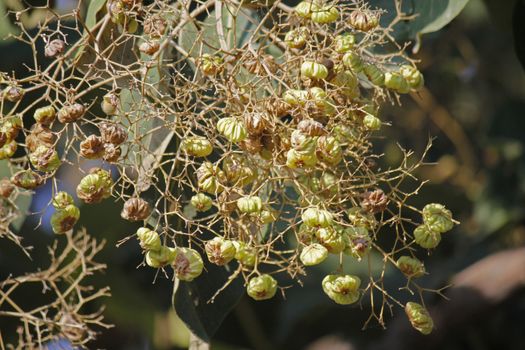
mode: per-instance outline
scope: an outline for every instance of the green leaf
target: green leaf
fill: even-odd
[[[104,9],[106,2],[106,0],[91,0],[89,4],[88,9],[86,14],[86,18],[85,23],[88,29],[90,29],[94,27],[98,20],[97,21],[97,16],[99,12],[103,9]]]

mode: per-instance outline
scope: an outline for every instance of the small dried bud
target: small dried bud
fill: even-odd
[[[326,24],[336,22],[339,17],[339,12],[336,6],[332,5],[327,5],[320,8],[316,11],[312,12],[311,17],[312,22],[320,24]]]
[[[40,175],[33,171],[28,169],[29,170],[23,170],[16,173],[12,176],[11,181],[15,186],[25,189],[31,190],[39,186],[43,183],[43,179]]]
[[[302,63],[300,71],[302,76],[305,77],[312,79],[316,79],[320,80],[325,79],[328,75],[329,71],[327,67],[323,64],[312,61],[306,61]]]
[[[375,28],[379,25],[379,19],[373,12],[367,11],[356,10],[351,13],[350,18],[350,23],[355,29],[360,31],[367,32]]]
[[[61,165],[61,161],[55,149],[46,147],[48,146],[38,146],[36,150],[29,156],[31,164],[38,170],[46,172],[53,172]]]
[[[146,41],[142,42],[139,46],[139,51],[147,55],[152,55],[156,53],[159,50],[160,46],[159,42],[155,40],[156,41]]]
[[[176,256],[176,252],[174,248],[167,247],[162,245],[158,250],[149,250],[146,254],[146,264],[151,267],[156,268],[160,268],[173,263]]]
[[[144,28],[144,33],[149,35],[152,37],[160,37],[165,33],[167,26],[166,21],[163,19],[157,16],[150,16],[145,19],[143,26]]]
[[[59,234],[65,233],[70,230],[71,230],[78,220],[80,216],[80,212],[79,208],[74,205],[68,205],[63,209],[58,210],[51,216],[51,225],[54,233]]]
[[[217,128],[218,132],[229,140],[229,141],[234,143],[242,141],[247,138],[247,129],[242,121],[234,117],[227,117],[220,119],[217,123]]]
[[[60,329],[61,335],[71,343],[81,343],[86,337],[88,330],[86,324],[77,320],[75,316],[69,313],[63,313],[60,318],[58,322]]]
[[[201,211],[201,212],[209,210],[212,207],[213,203],[212,199],[207,195],[203,193],[199,193],[191,197],[191,205],[196,208],[197,211]]]
[[[54,148],[57,138],[55,134],[51,130],[51,129],[43,125],[36,123],[31,128],[29,134],[26,138],[26,144],[27,148],[30,152],[34,152],[39,146],[45,146],[49,148]]]
[[[3,93],[3,97],[9,101],[15,103],[21,100],[25,93],[23,89],[16,86],[9,86],[4,89]]]
[[[435,203],[431,203],[426,205],[423,209],[423,218],[425,225],[435,232],[444,233],[451,230],[454,224],[452,218],[452,214],[450,210],[446,209],[443,205]]]
[[[89,137],[80,143],[80,155],[85,158],[90,159],[97,159],[101,158],[104,154],[104,143],[101,137],[94,135],[90,135]]]
[[[371,213],[377,213],[381,212],[385,210],[389,201],[383,190],[379,189],[373,191],[369,191],[363,194],[363,198],[361,202],[361,207],[365,210]]]
[[[405,306],[405,311],[408,318],[413,328],[425,335],[431,334],[434,326],[433,321],[430,315],[426,309],[421,305],[417,303],[413,302],[408,302]]]
[[[113,93],[107,93],[103,98],[103,100],[101,104],[101,107],[104,113],[108,115],[114,115],[117,111],[120,101],[120,100],[117,94]]]
[[[315,207],[306,209],[301,216],[302,220],[307,226],[312,227],[328,227],[332,225],[333,221],[333,215],[329,211]]]
[[[256,249],[243,242],[239,241],[232,241],[236,249],[235,259],[241,264],[245,266],[254,266],[256,260],[257,254]]]
[[[4,179],[0,180],[0,197],[4,198],[8,198],[11,195],[15,188],[11,181],[7,178],[2,178]]]
[[[324,135],[326,134],[326,130],[323,125],[323,124],[312,119],[304,119],[298,123],[297,128],[301,133],[310,136],[319,136]]]
[[[336,302],[338,304],[345,305],[352,304],[358,301],[360,296],[359,288],[361,283],[359,277],[351,275],[328,275],[322,280],[322,285],[323,291],[327,294],[329,298]]]
[[[106,171],[102,169],[94,169],[93,172],[85,176],[80,182],[76,189],[78,198],[82,200],[87,204],[98,203],[102,201],[102,200],[111,196],[111,191],[113,183],[110,174]]]
[[[46,57],[52,58],[57,56],[63,53],[65,48],[65,44],[63,40],[59,39],[55,39],[46,44],[44,53]]]
[[[213,152],[213,147],[211,143],[207,138],[200,136],[195,136],[191,137],[187,137],[183,139],[180,146],[182,151],[191,156],[198,157],[205,157],[209,155]]]
[[[140,198],[129,198],[124,204],[123,209],[121,213],[121,217],[129,221],[141,221],[146,219],[151,213],[151,209],[148,203],[144,199]]]
[[[102,123],[99,127],[100,132],[103,143],[110,143],[115,145],[119,145],[126,141],[128,136],[127,131],[122,127],[116,124],[110,123]]]
[[[111,143],[107,143],[105,144],[104,145],[104,153],[103,158],[106,162],[113,163],[117,162],[119,159],[121,155],[121,148]]]
[[[427,225],[424,224],[419,226],[414,230],[414,234],[415,242],[422,247],[427,249],[431,249],[437,247],[441,240],[441,235],[440,233],[429,228]]]
[[[226,177],[223,171],[219,167],[215,165],[210,162],[203,162],[196,172],[198,183],[199,188],[204,191],[210,193],[221,193],[224,189],[223,183],[227,182],[226,181]]]
[[[305,247],[302,251],[300,255],[300,259],[302,263],[306,266],[310,266],[317,265],[323,262],[327,258],[328,254],[328,250],[322,245],[317,243],[313,243]]]
[[[144,227],[137,229],[136,234],[140,244],[141,248],[148,251],[151,250],[155,251],[160,250],[161,246],[161,241],[160,237],[157,232]]]
[[[193,249],[187,248],[175,248],[176,256],[172,264],[176,276],[179,280],[186,281],[191,281],[201,275],[204,265],[201,255],[197,251]]]
[[[35,110],[34,114],[34,118],[36,122],[44,125],[49,125],[55,120],[56,114],[55,108],[52,106],[45,106],[47,107],[42,107]]]
[[[248,283],[247,290],[248,295],[255,300],[266,300],[272,298],[275,294],[277,290],[277,281],[271,276],[267,274],[264,274],[257,277],[251,278]]]
[[[17,142],[13,140],[4,144],[0,149],[0,160],[11,158],[15,153],[18,147],[18,146]]]
[[[69,205],[75,204],[74,203],[74,201],[71,195],[66,192],[62,191],[59,192],[58,191],[54,197],[53,196],[52,205],[58,210],[64,209]]]
[[[58,120],[62,123],[71,123],[76,121],[82,117],[84,117],[83,116],[85,112],[85,108],[82,104],[78,103],[76,103],[69,105],[65,106],[59,110],[58,115]]]
[[[210,262],[217,265],[224,265],[231,261],[235,257],[236,251],[235,247],[232,242],[221,237],[216,237],[209,241],[205,245],[205,250],[207,255]]]
[[[425,268],[423,263],[419,260],[415,258],[408,256],[402,256],[396,261],[396,265],[401,272],[405,275],[410,278],[417,278],[423,276],[425,273]]]
[[[262,201],[260,197],[256,196],[244,196],[246,197],[239,198],[237,201],[237,206],[240,212],[243,213],[247,214],[258,213],[262,210]]]

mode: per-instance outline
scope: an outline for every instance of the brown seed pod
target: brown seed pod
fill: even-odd
[[[259,153],[262,149],[262,144],[259,136],[249,136],[248,138],[238,143],[239,147],[245,151],[249,153],[254,154]]]
[[[312,119],[304,119],[298,123],[297,128],[300,131],[304,134],[311,136],[319,136],[324,135],[326,134],[326,130],[323,125],[319,122]]]
[[[0,148],[4,146],[7,143],[8,139],[7,134],[1,131],[0,132]]]
[[[97,159],[102,157],[104,153],[104,143],[101,137],[94,135],[90,135],[88,138],[81,142],[80,147],[80,155],[85,158],[90,159]]]
[[[12,176],[11,181],[14,185],[21,188],[30,190],[35,188],[41,185],[44,181],[40,175],[32,170],[28,169],[29,170],[23,170],[16,173]]]
[[[143,26],[144,30],[144,33],[149,35],[152,37],[159,37],[163,35],[165,33],[167,25],[165,20],[157,16],[149,16],[144,22]]]
[[[0,197],[7,198],[11,195],[14,190],[14,186],[11,181],[7,178],[2,178],[4,179],[0,180]]]
[[[234,212],[237,208],[237,200],[242,197],[238,192],[234,191],[224,191],[217,197],[217,201],[219,208],[219,210],[223,213],[229,213],[227,214]]]
[[[151,209],[148,203],[144,199],[140,198],[129,198],[124,204],[123,209],[121,213],[121,217],[129,221],[138,221],[145,220],[151,213]]]
[[[147,55],[152,55],[156,53],[159,50],[160,46],[159,42],[155,40],[156,41],[148,41],[142,42],[139,46],[139,51]]]
[[[67,106],[64,106],[58,113],[58,120],[62,123],[69,123],[74,122],[79,119],[83,116],[85,112],[85,108],[82,104],[78,103],[77,103],[72,104]]]
[[[127,139],[128,135],[126,130],[120,126],[115,124],[107,123],[102,123],[99,128],[103,142],[118,145],[122,144]]]
[[[51,129],[46,126],[37,123],[32,126],[26,139],[26,146],[30,152],[34,152],[39,146],[43,145],[53,149],[55,145],[57,137],[51,130]]]
[[[377,213],[381,212],[385,210],[389,201],[383,190],[379,189],[373,191],[369,191],[363,194],[363,198],[361,202],[361,207],[365,210],[372,213]]]
[[[105,145],[104,143],[104,152],[103,159],[108,162],[113,163],[117,162],[121,155],[121,149],[120,147],[110,143],[106,143]]]
[[[65,48],[65,44],[63,40],[59,39],[55,39],[51,41],[45,46],[45,56],[50,58],[55,57],[63,53]]]
[[[356,29],[365,32],[369,31],[374,28],[378,26],[379,22],[379,18],[373,13],[369,11],[356,10],[351,13],[349,21],[352,26]]]
[[[244,118],[244,123],[250,135],[259,135],[263,133],[266,129],[268,125],[268,123],[264,115],[260,113],[254,112],[255,113],[250,113],[245,115]]]
[[[283,117],[289,114],[290,110],[290,105],[280,98],[276,97],[274,97],[267,99],[264,103],[264,107],[266,111],[269,115],[271,115],[275,116],[279,118]]]
[[[19,101],[24,95],[24,90],[16,86],[10,86],[3,90],[3,96],[9,101],[15,103]]]

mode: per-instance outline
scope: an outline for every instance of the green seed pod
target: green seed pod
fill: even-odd
[[[305,77],[312,79],[319,79],[317,80],[325,79],[328,75],[329,72],[327,67],[323,64],[312,61],[306,61],[302,63],[300,71],[302,76]]]
[[[203,212],[209,210],[212,206],[213,203],[211,198],[205,194],[203,193],[199,193],[193,196],[192,195],[191,202],[190,200],[191,205],[195,207],[197,211],[199,211]]]
[[[138,21],[133,18],[128,18],[126,22],[125,20],[125,26],[124,26],[127,33],[132,34],[133,34],[137,31],[138,27]]]
[[[315,105],[319,110],[328,116],[332,116],[336,112],[335,105],[334,101],[328,97],[327,93],[322,89],[318,87],[313,87],[308,90],[308,92],[310,99]]]
[[[198,59],[199,67],[205,75],[216,75],[222,71],[224,62],[222,58],[219,56],[213,56],[209,54],[204,54]]]
[[[355,36],[351,34],[340,34],[342,35],[337,35],[334,39],[333,46],[334,44],[334,50],[338,53],[345,53],[351,50],[355,45]]]
[[[18,147],[18,144],[14,140],[4,144],[0,149],[0,160],[7,159],[11,158],[15,153]]]
[[[61,165],[61,161],[57,153],[53,148],[49,148],[46,146],[39,146],[34,152],[30,154],[29,158],[31,163],[37,170],[45,172],[53,172]]]
[[[377,225],[377,221],[372,213],[368,212],[364,210],[360,207],[353,207],[348,210],[348,214],[349,220],[352,225],[356,227],[362,227],[368,230],[374,230]]]
[[[360,31],[367,32],[375,28],[379,25],[379,19],[373,12],[367,11],[356,10],[351,13],[350,17],[349,22],[355,29]]]
[[[156,251],[160,250],[161,246],[161,241],[160,237],[157,232],[145,227],[140,227],[136,232],[137,237],[139,241],[141,248],[148,251],[151,250]]]
[[[401,272],[405,275],[410,278],[417,278],[423,276],[425,273],[425,268],[423,263],[419,260],[415,258],[408,256],[402,256],[396,261],[396,265]]]
[[[302,220],[307,226],[312,227],[323,227],[323,228],[331,226],[333,222],[333,214],[326,210],[316,207],[312,207],[307,209],[303,212],[301,216]]]
[[[260,213],[262,209],[262,201],[260,197],[256,196],[244,196],[246,197],[239,198],[237,201],[237,206],[240,212],[247,214],[258,213]]]
[[[300,27],[288,32],[285,36],[285,42],[288,47],[298,49],[304,47],[309,36],[309,32],[307,27]]]
[[[369,253],[372,247],[372,243],[367,229],[363,227],[347,227],[344,231],[348,238],[348,244],[345,249],[344,253],[351,256],[355,258],[359,261]]]
[[[276,221],[277,219],[277,214],[274,210],[270,209],[268,210],[264,209],[266,210],[262,210],[260,214],[260,220],[262,224],[268,224]]]
[[[366,129],[372,131],[376,131],[381,129],[382,123],[380,119],[373,115],[368,113],[364,116],[363,120],[363,124]]]
[[[234,117],[226,117],[220,119],[217,123],[217,128],[218,132],[229,140],[229,141],[234,143],[242,141],[247,138],[247,129],[242,121]]]
[[[426,226],[433,231],[440,233],[444,233],[451,230],[454,224],[452,220],[452,214],[450,210],[446,209],[443,205],[435,203],[431,203],[426,205],[423,209],[423,219]]]
[[[3,91],[3,97],[9,101],[15,103],[21,100],[25,93],[23,89],[16,86],[7,86]]]
[[[400,74],[396,72],[386,72],[385,75],[385,79],[384,83],[387,88],[403,94],[407,93],[410,91],[410,87],[406,79]]]
[[[221,193],[224,189],[223,183],[227,182],[226,181],[226,177],[223,171],[219,167],[215,165],[210,162],[203,162],[196,172],[198,183],[199,188],[204,191],[210,193]]]
[[[15,115],[17,116],[8,117],[5,119],[0,128],[0,132],[4,134],[6,138],[4,142],[5,143],[9,141],[13,141],[18,135],[23,126],[23,123],[21,115]]]
[[[427,249],[431,249],[437,247],[441,240],[441,234],[438,232],[431,229],[425,224],[419,226],[414,230],[414,234],[415,242],[422,247]]]
[[[66,192],[62,191],[59,192],[58,191],[54,197],[53,196],[52,205],[58,210],[63,209],[69,205],[73,205],[74,201],[72,196]]]
[[[257,254],[256,249],[243,242],[237,241],[232,241],[236,249],[235,259],[243,265],[248,266],[254,266],[256,260]]]
[[[309,155],[314,153],[316,148],[318,138],[303,133],[299,130],[294,130],[290,138],[290,143],[293,149],[300,154],[305,155]]]
[[[258,173],[256,167],[248,163],[246,158],[238,154],[233,154],[233,155],[224,159],[222,166],[224,172],[226,176],[228,182],[234,186],[239,186],[243,187],[253,182],[257,177]]]
[[[284,101],[292,106],[301,106],[305,104],[308,99],[308,91],[304,90],[299,90],[291,89],[286,91],[283,95],[283,99]]]
[[[156,268],[160,268],[173,263],[175,259],[176,255],[176,249],[164,246],[162,246],[157,250],[151,250],[147,251],[146,256],[146,264],[151,267]]]
[[[331,165],[337,165],[342,159],[342,153],[343,155],[342,149],[339,143],[335,137],[331,136],[320,136],[317,142],[317,148],[316,152],[319,159]]]
[[[434,326],[433,321],[430,315],[426,309],[421,305],[417,303],[413,302],[408,302],[405,306],[405,311],[408,318],[410,322],[414,329],[425,335],[431,334]]]
[[[295,11],[298,16],[305,18],[310,18],[314,12],[319,10],[319,6],[317,4],[310,2],[306,1],[302,1],[295,7]]]
[[[44,182],[41,176],[32,170],[28,169],[29,170],[23,170],[16,173],[11,177],[11,182],[16,186],[25,189],[31,190],[39,186]]]
[[[373,64],[367,64],[365,65],[364,66],[364,72],[367,77],[370,81],[373,84],[377,86],[383,86],[385,82],[385,75],[381,69],[375,65]]]
[[[78,220],[80,216],[80,212],[79,208],[74,205],[70,204],[63,209],[58,210],[52,215],[51,220],[51,225],[54,233],[59,234],[64,233],[72,229]]]
[[[332,6],[324,6],[320,8],[316,11],[312,12],[311,17],[312,22],[320,24],[327,24],[335,22],[339,17],[339,12],[337,8],[335,6],[331,5]]]
[[[361,283],[359,277],[351,275],[327,275],[322,282],[322,286],[323,290],[328,297],[338,304],[345,305],[352,304],[358,301],[360,296],[359,288]]]
[[[310,266],[317,265],[323,262],[327,258],[328,254],[328,250],[322,245],[317,243],[313,243],[305,247],[302,251],[300,255],[300,259],[302,263],[306,266]]]
[[[113,183],[111,178],[107,171],[100,169],[101,170],[91,174],[86,175],[80,182],[76,189],[78,198],[82,200],[87,204],[98,203],[107,198],[111,196],[111,191]]]
[[[78,103],[73,104],[62,107],[59,111],[57,115],[57,119],[62,123],[70,123],[74,122],[83,117],[83,116],[85,112],[85,108],[82,104]]]
[[[412,66],[408,65],[404,65],[400,68],[399,72],[406,80],[408,83],[411,89],[415,90],[419,90],[420,89],[424,86],[424,77],[422,73],[416,68]]]
[[[293,169],[300,168],[305,168],[314,167],[318,161],[316,156],[314,152],[310,153],[304,153],[297,151],[294,149],[290,149],[287,153],[287,159],[286,164],[289,168]]]
[[[267,274],[264,274],[250,279],[247,288],[247,292],[249,296],[255,300],[264,300],[272,298],[275,294],[277,290],[277,281],[271,276]]]
[[[342,94],[350,98],[354,98],[359,96],[360,92],[358,87],[359,83],[357,76],[348,70],[344,70],[337,73],[330,81],[332,84],[341,89],[339,89]]]
[[[327,249],[329,253],[334,254],[338,254],[344,251],[348,244],[348,237],[343,233],[331,227],[325,228],[320,228],[316,231],[315,235],[320,244],[321,244]]]
[[[113,115],[117,112],[120,101],[120,100],[117,94],[113,93],[107,93],[103,98],[101,105],[101,107],[104,113],[108,115]]]
[[[319,190],[323,196],[328,197],[332,196],[338,193],[339,191],[339,187],[338,183],[339,179],[333,174],[328,172],[324,172],[321,177],[320,180],[320,188]]]
[[[353,73],[357,74],[363,71],[364,67],[364,65],[362,60],[360,56],[354,51],[350,51],[345,53],[342,59],[343,64],[346,68],[351,69]]]
[[[204,137],[198,136],[188,137],[183,139],[180,146],[183,151],[187,154],[191,156],[198,157],[206,157],[212,153],[213,149],[211,142]]]
[[[350,143],[354,142],[358,139],[359,135],[359,133],[357,129],[348,126],[348,125],[339,124],[334,127],[333,132],[333,133],[337,140],[341,143]]]
[[[189,248],[182,248],[176,247],[175,252],[176,256],[172,264],[176,276],[179,280],[186,281],[191,281],[200,276],[203,270],[204,264],[201,256],[196,250]]]
[[[221,237],[216,237],[209,241],[205,245],[205,250],[208,258],[210,262],[219,265],[224,265],[231,261],[235,257],[236,251],[234,244],[229,240],[227,240]]]
[[[49,125],[55,120],[56,114],[55,108],[52,106],[47,106],[36,109],[34,113],[34,118],[36,122],[41,124],[44,125]]]

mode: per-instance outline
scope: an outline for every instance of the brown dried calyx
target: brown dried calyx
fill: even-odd
[[[254,113],[249,113],[244,116],[244,123],[250,135],[260,135],[266,130],[268,126],[268,122],[263,114],[256,112],[252,112]]]
[[[78,103],[73,103],[75,104],[68,105],[63,107],[58,113],[58,120],[62,123],[69,123],[74,122],[79,119],[83,116],[85,112],[85,108],[82,104]]]
[[[7,142],[8,139],[7,134],[1,131],[0,132],[0,148],[4,146]]]
[[[298,123],[297,128],[300,131],[304,134],[310,136],[321,136],[326,134],[326,130],[323,125],[319,122],[312,119],[304,119]]]
[[[114,145],[119,145],[126,141],[128,135],[126,130],[120,126],[115,124],[107,123],[102,123],[99,128],[101,135],[102,141],[105,143],[110,143]]]
[[[7,198],[11,195],[14,190],[15,187],[14,186],[10,180],[6,178],[4,178],[0,180],[0,197]]]
[[[37,123],[30,128],[29,134],[26,138],[26,144],[27,148],[30,152],[34,152],[39,146],[43,145],[49,148],[53,148],[55,145],[57,139],[56,134],[52,132],[50,128],[41,124]]]
[[[143,26],[144,30],[144,33],[149,35],[153,37],[160,37],[165,33],[167,26],[166,21],[163,19],[157,16],[151,16],[145,19]]]
[[[85,158],[90,159],[97,159],[102,157],[104,153],[104,143],[101,137],[94,135],[92,135],[80,143],[80,155]]]
[[[144,220],[151,214],[151,209],[148,203],[144,199],[140,198],[129,198],[124,204],[123,209],[121,213],[121,217],[129,221],[139,221]]]
[[[63,53],[65,48],[65,44],[63,40],[59,39],[55,39],[51,41],[45,46],[45,56],[50,58],[55,57]]]
[[[388,199],[383,190],[380,189],[372,191],[369,191],[363,194],[363,198],[361,202],[361,207],[365,210],[371,213],[378,213],[384,211],[386,208],[388,203]]]
[[[110,143],[106,143],[105,145],[104,143],[104,152],[103,159],[108,162],[112,163],[117,162],[120,157],[121,153],[121,151],[120,147]]]

